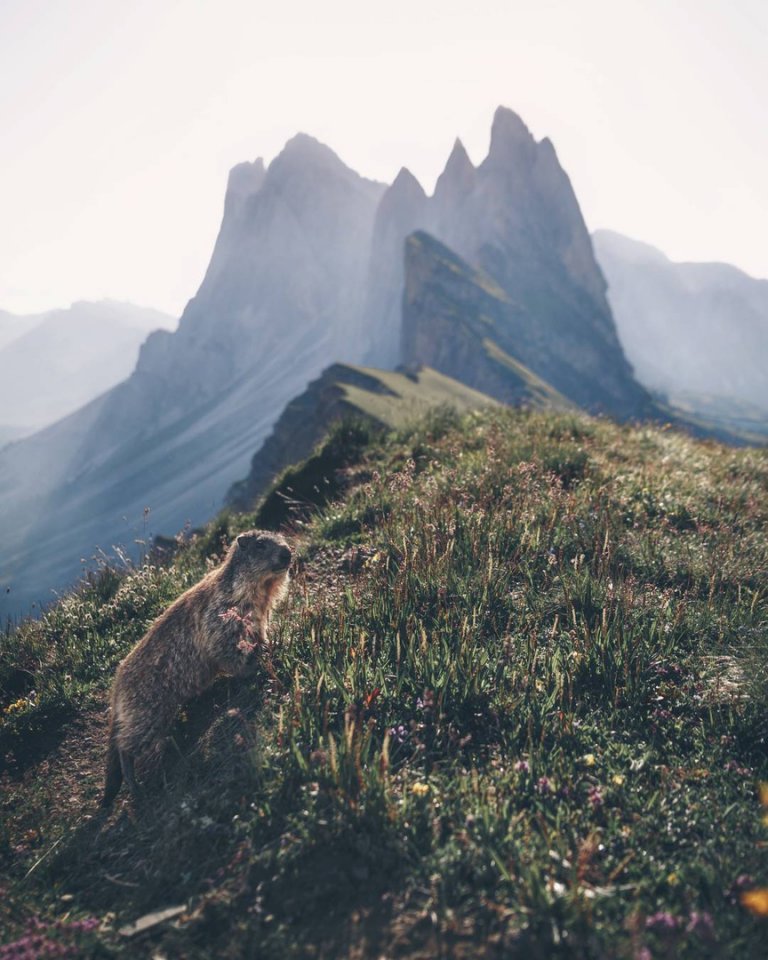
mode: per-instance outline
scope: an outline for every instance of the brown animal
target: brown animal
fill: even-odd
[[[283,536],[253,529],[236,537],[222,564],[181,596],[154,622],[142,639],[118,666],[111,694],[111,713],[103,806],[111,806],[124,778],[133,795],[138,795],[133,766],[136,758],[157,746],[181,705],[206,689],[218,676],[240,676],[251,672],[258,664],[258,648],[265,643],[271,609],[287,590],[291,551]]]

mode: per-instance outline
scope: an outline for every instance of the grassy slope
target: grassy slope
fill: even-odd
[[[424,366],[407,374],[344,364],[334,364],[286,407],[270,435],[252,459],[249,475],[231,488],[226,501],[236,509],[249,510],[282,473],[309,457],[334,423],[345,419],[368,423],[375,428],[399,429],[420,418],[436,407],[448,405],[461,412],[497,405],[496,401],[456,380]],[[322,482],[324,493],[328,493],[327,483],[333,476],[326,474]],[[342,449],[337,459],[345,460]]]
[[[766,955],[766,924],[739,905],[739,890],[768,881],[757,783],[768,778],[765,702],[768,454],[760,450],[733,450],[656,429],[633,429],[564,414],[490,411],[457,419],[446,415],[369,445],[347,496],[296,530],[303,558],[287,605],[278,619],[260,679],[249,685],[222,682],[182,717],[144,809],[120,800],[109,819],[96,817],[105,722],[105,690],[116,663],[170,598],[196,580],[232,534],[253,522],[248,516],[224,517],[165,570],[148,567],[122,578],[107,574],[2,642],[0,756],[5,756],[0,847],[5,879],[0,918],[7,939],[22,936],[33,914],[42,926],[33,934],[73,946],[82,955],[221,957],[478,957],[754,957]],[[144,913],[179,904],[186,911],[140,939],[115,932]]]
[[[455,380],[427,367],[421,369],[411,376],[395,372],[360,367],[355,368],[379,381],[386,390],[380,393],[359,388],[351,384],[340,383],[346,400],[353,409],[385,425],[395,428],[402,428],[438,405],[449,404],[461,412],[496,405],[497,401]]]

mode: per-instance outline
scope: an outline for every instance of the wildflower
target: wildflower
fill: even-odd
[[[389,730],[389,735],[391,739],[400,744],[404,743],[408,736],[408,731],[405,725],[401,724],[391,727]]]
[[[429,784],[423,782],[414,783],[411,787],[411,791],[413,795],[420,797],[424,797],[428,794],[430,789]]]
[[[677,886],[679,883],[679,878],[676,872],[671,872],[667,877],[667,883],[671,886]]]
[[[522,759],[517,761],[514,767],[515,771],[522,773],[528,773],[530,769],[527,760]]]
[[[678,929],[678,919],[673,915],[666,911],[660,911],[646,918],[646,928],[660,932],[670,932]]]
[[[550,780],[545,776],[541,776],[538,780],[536,784],[536,788],[537,792],[544,796],[552,792],[552,786]]]
[[[621,774],[615,774],[612,778],[612,783],[616,786],[623,786],[625,782],[625,776]]]
[[[588,792],[588,799],[594,810],[595,809],[599,809],[603,804],[603,797],[598,786],[591,786]]]
[[[740,896],[740,900],[743,906],[747,908],[752,913],[758,916],[764,917],[768,917],[768,888],[759,888],[743,892]]]
[[[423,697],[417,698],[416,705],[417,710],[427,713],[434,709],[434,693],[430,690],[425,690]]]
[[[734,760],[730,760],[724,765],[724,769],[728,772],[734,773],[740,776],[750,776],[751,772],[749,769],[742,766]]]
[[[707,937],[714,935],[714,926],[712,917],[710,913],[706,911],[694,911],[690,913],[689,921],[686,927],[686,932],[696,934]]]
[[[596,761],[596,756],[592,753],[588,753],[581,758],[581,762],[586,766],[590,767],[595,765]]]

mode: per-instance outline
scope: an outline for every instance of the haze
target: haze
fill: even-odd
[[[353,0],[296,0],[279,5],[238,0],[212,2],[83,0],[1,0],[0,21],[2,174],[0,189],[0,308],[28,313],[106,296],[137,302],[178,314],[201,280],[220,221],[227,171],[237,162],[263,155],[268,161],[298,129],[329,143],[345,162],[366,176],[392,181],[402,160],[430,190],[458,132],[475,162],[484,156],[493,109],[501,102],[519,112],[538,139],[549,135],[571,177],[590,228],[608,227],[655,244],[676,260],[724,260],[759,276],[768,276],[766,235],[768,131],[764,115],[768,84],[768,6],[761,0],[584,0],[478,1],[470,8],[457,0],[362,4]]]

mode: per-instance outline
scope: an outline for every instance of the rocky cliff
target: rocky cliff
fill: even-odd
[[[488,155],[476,169],[458,140],[431,197],[426,197],[411,176],[402,174],[382,198],[374,229],[371,286],[389,290],[404,279],[403,252],[406,237],[415,227],[433,235],[474,268],[479,268],[518,308],[520,321],[516,329],[515,355],[547,383],[585,409],[630,419],[655,413],[648,394],[637,382],[621,347],[605,294],[605,284],[572,187],[548,139],[536,142],[519,116],[504,107],[495,113]],[[403,356],[392,301],[381,297],[368,302],[368,326],[389,332],[388,354]]]
[[[426,364],[505,403],[564,408],[572,406],[566,398],[520,361],[520,348],[526,344],[526,332],[532,321],[525,308],[511,300],[504,290],[482,271],[471,267],[451,250],[424,232],[417,232],[406,240],[402,349],[406,366]]]

